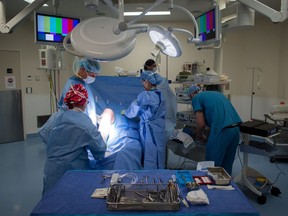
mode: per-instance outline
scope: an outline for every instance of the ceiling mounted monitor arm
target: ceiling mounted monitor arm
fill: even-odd
[[[148,24],[133,24],[136,22],[140,19],[148,12],[152,10],[152,9],[166,1],[167,0],[156,0],[154,4],[150,7],[148,8],[144,11],[138,16],[134,19],[127,23],[124,20],[124,2],[123,0],[119,0],[118,2],[119,6],[119,23],[116,27],[115,25],[113,32],[117,35],[118,35],[122,32],[126,31],[127,30],[136,29],[136,34],[141,33],[146,33],[149,26]]]
[[[145,14],[152,10],[154,8],[160,5],[166,1],[167,0],[156,0],[153,5],[145,10],[137,17],[129,22],[128,23],[129,25],[133,24],[139,20],[144,16],[145,16]]]
[[[288,1],[286,0],[281,0],[281,11],[277,11],[260,2],[256,0],[236,0],[244,4],[258,12],[259,12],[268,17],[273,21],[271,22],[282,22],[287,19],[288,15]]]
[[[171,1],[170,7],[171,9],[175,8],[179,9],[183,11],[192,19],[194,26],[196,30],[196,37],[193,35],[193,33],[185,29],[181,29],[175,28],[173,30],[181,31],[186,33],[190,35],[191,36],[187,39],[188,43],[195,43],[200,42],[200,40],[197,36],[198,34],[199,36],[199,28],[195,18],[191,13],[190,11],[189,11],[185,8],[181,6],[175,5],[174,6],[173,1]]]
[[[11,33],[14,27],[18,24],[24,19],[28,16],[34,11],[38,9],[44,5],[45,3],[49,1],[50,0],[35,0],[35,1],[31,3],[20,12],[8,22],[6,24],[5,16],[5,12],[4,5],[2,4],[0,4],[0,22],[1,20],[0,32],[3,33]],[[4,2],[1,0],[0,0],[0,3]]]

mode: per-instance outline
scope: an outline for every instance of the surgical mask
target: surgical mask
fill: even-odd
[[[156,67],[155,66],[152,70],[154,71],[152,72],[156,72],[158,68]]]
[[[87,78],[83,79],[85,82],[89,84],[94,82],[95,81],[95,77],[87,76]]]

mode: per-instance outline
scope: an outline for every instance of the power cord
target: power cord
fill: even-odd
[[[279,173],[277,175],[276,179],[272,182],[267,185],[272,185],[276,184],[276,183],[278,180],[281,174],[286,175],[286,173],[281,169],[280,168],[275,160],[275,163],[274,161],[275,165],[279,171]],[[243,143],[239,144],[237,152],[237,156],[239,160],[241,167],[241,171],[242,175],[244,175],[243,170],[243,163],[240,156],[240,145],[244,143],[242,142]]]

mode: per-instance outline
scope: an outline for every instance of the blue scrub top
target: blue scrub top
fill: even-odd
[[[96,160],[103,160],[106,149],[106,145],[99,131],[86,114],[72,110],[65,110],[61,109],[56,113],[54,113],[44,125],[40,128],[39,132],[40,136],[47,147],[46,151],[47,153],[47,159],[45,164],[44,173],[45,178],[44,185],[44,193],[50,189],[61,177],[67,170],[74,170],[91,169],[87,151],[88,148]]]
[[[208,127],[215,132],[222,131],[226,127],[234,124],[238,124],[242,122],[238,114],[233,106],[226,96],[219,92],[213,91],[204,91],[199,93],[192,98],[192,105],[194,113],[201,110],[204,114],[205,121]]]

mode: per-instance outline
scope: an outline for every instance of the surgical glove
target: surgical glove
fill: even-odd
[[[195,191],[191,191],[187,194],[186,198],[190,203],[194,205],[198,205],[209,204],[209,200],[205,192],[201,189]]]
[[[126,110],[124,109],[120,112],[122,114],[120,115],[125,115]]]
[[[99,124],[101,121],[102,115],[97,115],[96,113],[96,122]]]
[[[176,134],[176,139],[180,140],[183,144],[184,148],[186,148],[193,144],[194,146],[195,144],[195,143],[192,137],[186,133],[181,131],[178,131],[177,136]]]

